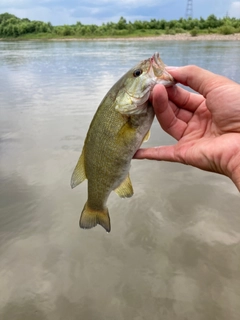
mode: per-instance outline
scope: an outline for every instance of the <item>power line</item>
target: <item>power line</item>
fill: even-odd
[[[193,0],[187,0],[186,15],[185,13],[186,19],[194,17],[193,16]]]

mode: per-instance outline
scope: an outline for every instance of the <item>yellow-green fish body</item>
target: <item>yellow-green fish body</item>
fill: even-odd
[[[154,115],[153,107],[148,100],[151,91],[156,83],[162,83],[165,85],[172,85],[174,81],[171,75],[166,72],[158,54],[156,54],[151,58],[143,61],[126,73],[109,91],[102,101],[92,121],[87,134],[81,155],[73,173],[71,181],[72,189],[87,178],[88,180],[88,199],[81,214],[80,223],[80,227],[85,228],[91,228],[99,224],[103,226],[110,233],[110,220],[108,210],[106,205],[108,197],[113,190],[121,197],[131,197],[133,194],[133,190],[129,175],[130,163],[132,158],[141,145],[143,140],[147,140]]]

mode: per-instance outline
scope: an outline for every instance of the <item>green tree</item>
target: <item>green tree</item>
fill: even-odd
[[[11,20],[9,19],[14,19],[21,20],[14,15],[7,13],[2,13],[4,14],[0,14],[0,24],[4,21]]]
[[[159,21],[159,29],[165,30],[165,29],[167,26],[167,21],[163,19]]]
[[[67,36],[72,35],[72,30],[70,26],[69,25],[65,25],[63,26],[61,32],[62,30],[62,35]]]
[[[218,20],[216,16],[213,14],[209,16],[206,21],[207,24],[206,27],[215,28],[219,27],[221,24],[220,20]]]
[[[134,28],[134,29],[139,30],[139,29],[143,29],[143,22],[139,20],[136,20],[136,22],[135,20],[133,24]]]
[[[50,22],[46,23],[41,21],[31,21],[27,18],[21,19],[9,13],[0,14],[0,33],[1,37],[16,37],[28,34],[50,33],[54,33],[60,36],[68,36],[72,35],[85,36],[103,36],[110,35],[123,36],[129,34],[139,34],[139,31],[148,34],[153,34],[148,30],[155,30],[155,34],[160,34],[159,30],[165,30],[165,33],[172,34],[181,32],[192,31],[193,35],[200,30],[205,30],[209,33],[218,32],[225,34],[228,34],[236,32],[240,32],[240,19],[235,18],[231,18],[227,16],[223,18],[218,18],[212,14],[206,20],[201,17],[198,19],[189,18],[189,19],[180,18],[179,20],[173,20],[167,21],[163,19],[161,20],[152,19],[149,21],[145,21],[137,20],[133,22],[127,22],[125,18],[121,16],[117,23],[109,22],[100,26],[94,25],[83,25],[79,20],[75,25],[52,26]]]
[[[126,29],[127,29],[127,22],[125,18],[121,17],[120,18],[117,24],[116,25],[117,29],[121,30]]]

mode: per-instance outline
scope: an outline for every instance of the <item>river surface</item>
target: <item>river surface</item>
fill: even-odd
[[[81,151],[87,130],[94,113],[102,98],[119,77],[138,62],[159,51],[165,63],[174,66],[195,64],[228,77],[240,83],[240,42],[194,41],[189,42],[167,41],[136,41],[64,42],[0,42],[0,320],[164,320],[240,320],[240,197],[236,188],[228,178],[186,166],[172,163],[134,160],[131,167],[131,178],[135,193],[132,198],[123,200],[112,192],[108,202],[112,227],[111,233],[107,233],[99,226],[90,230],[81,230],[78,225],[79,217],[87,197],[87,182],[83,183],[74,190],[70,189],[70,178]],[[151,132],[151,138],[144,146],[152,146],[176,143],[173,139],[163,132],[155,119]]]

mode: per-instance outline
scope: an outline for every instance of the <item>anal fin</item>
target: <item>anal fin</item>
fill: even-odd
[[[134,192],[133,189],[132,184],[130,179],[129,174],[128,174],[124,181],[120,184],[121,185],[114,190],[121,198],[128,198],[132,196]]]

